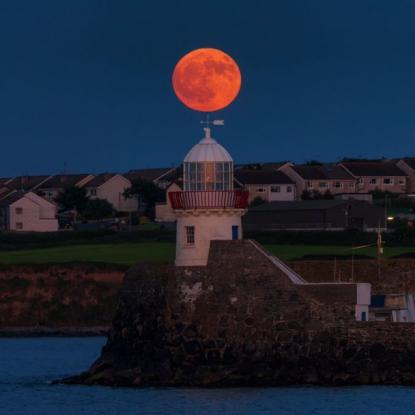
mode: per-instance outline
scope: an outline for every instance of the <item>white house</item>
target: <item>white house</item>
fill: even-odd
[[[6,196],[0,199],[0,230],[32,232],[50,232],[58,230],[58,222],[56,218],[57,208],[55,204],[39,196],[32,192],[25,193],[21,191],[13,191]]]
[[[123,196],[125,190],[131,187],[131,181],[119,174],[111,173],[104,173],[94,177],[93,179],[87,182],[84,186],[87,192],[87,196],[92,199],[94,198],[107,200],[112,205],[115,210],[123,212],[132,212],[137,211],[138,203],[135,198],[130,198],[128,199]]]
[[[249,191],[249,202],[258,197],[268,202],[279,201],[291,201],[296,199],[296,184],[287,175],[280,171],[262,170],[236,169],[234,174],[235,176],[235,180],[240,186]]]

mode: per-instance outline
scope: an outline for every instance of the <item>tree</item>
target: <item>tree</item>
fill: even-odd
[[[258,196],[256,197],[251,201],[250,206],[251,207],[253,207],[261,205],[267,202],[262,198],[263,197]]]
[[[90,199],[87,203],[82,213],[86,219],[99,220],[106,218],[112,217],[114,212],[113,205],[106,200],[102,199]]]
[[[75,214],[84,210],[88,201],[88,198],[86,193],[86,189],[75,186],[71,187],[68,187],[55,198],[55,202],[59,204],[64,210],[74,210]]]
[[[136,198],[138,201],[138,210],[141,211],[144,209],[147,213],[154,211],[155,204],[162,201],[165,195],[165,191],[161,189],[151,181],[146,180],[139,178],[134,180],[131,187],[125,190],[123,194],[124,198]]]
[[[334,197],[330,190],[326,190],[323,194],[317,190],[308,191],[310,190],[304,190],[301,195],[301,199],[304,200],[319,200],[324,199],[328,200],[330,199],[334,199]]]
[[[306,165],[309,166],[321,166],[324,164],[321,161],[317,160],[313,160],[315,159],[311,160],[310,160],[306,162]]]

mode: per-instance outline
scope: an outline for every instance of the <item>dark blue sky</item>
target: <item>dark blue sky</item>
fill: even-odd
[[[171,87],[171,74],[177,60],[188,51],[200,47],[213,47],[225,50],[239,63],[243,76],[243,84],[239,97],[230,107],[216,114],[225,119],[226,125],[215,129],[214,135],[232,154],[236,162],[291,160],[299,162],[312,159],[335,160],[342,156],[388,157],[415,154],[415,2],[411,0],[274,0],[179,1],[101,0],[1,0],[0,5],[0,176],[63,172],[65,162],[67,172],[123,171],[133,168],[155,167],[180,163],[187,150],[202,136],[199,121],[203,116],[186,108],[176,98]]]

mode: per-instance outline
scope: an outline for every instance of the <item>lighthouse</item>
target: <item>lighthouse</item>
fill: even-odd
[[[206,266],[208,261],[210,242],[214,240],[235,240],[242,239],[242,228],[241,217],[245,214],[248,203],[248,191],[234,190],[233,163],[232,158],[226,149],[211,137],[211,130],[207,123],[202,140],[189,151],[183,162],[183,191],[169,193],[169,198],[177,220],[176,245],[176,255],[175,262],[176,266]]]

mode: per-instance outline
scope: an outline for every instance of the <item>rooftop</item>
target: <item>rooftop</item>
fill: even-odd
[[[414,170],[415,170],[415,157],[408,157],[410,158],[405,158],[403,159],[406,163],[408,165]]]
[[[109,180],[117,174],[115,173],[103,173],[96,176],[85,184],[85,187],[98,187],[100,186]]]
[[[401,170],[394,162],[384,161],[373,162],[343,162],[342,165],[346,167],[354,176],[406,176],[406,173]]]
[[[342,167],[334,164],[327,164],[323,165],[293,165],[292,168],[303,178],[307,180],[354,180],[353,176],[349,173]]]
[[[286,175],[282,171],[262,170],[256,170],[236,169],[234,173],[235,179],[242,184],[264,184],[294,184],[294,182]]]
[[[210,128],[204,128],[205,133],[205,137],[188,152],[184,160],[185,163],[210,162],[233,162],[232,158],[225,148],[210,136]]]
[[[91,174],[62,174],[56,175],[51,177],[42,183],[38,188],[41,189],[59,189],[63,188],[72,187],[89,176]]]
[[[37,176],[19,176],[14,178],[7,183],[7,187],[13,190],[31,190],[39,186],[45,181],[51,177],[50,175],[39,175]]]
[[[125,177],[132,181],[140,178],[140,179],[148,181],[154,181],[166,176],[170,176],[170,172],[174,172],[177,168],[171,167],[165,167],[163,168],[159,168],[137,169],[131,170],[124,174]]]

